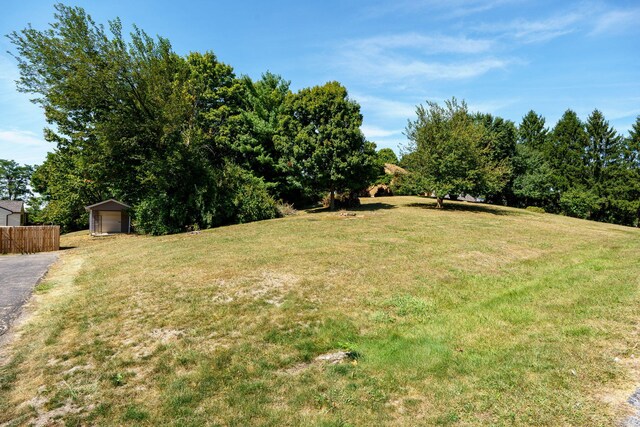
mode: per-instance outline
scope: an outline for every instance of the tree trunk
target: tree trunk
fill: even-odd
[[[329,207],[331,211],[335,210],[335,192],[334,190],[330,190],[330,203]]]
[[[443,207],[443,198],[441,197],[436,197],[436,208],[438,209],[442,209]]]

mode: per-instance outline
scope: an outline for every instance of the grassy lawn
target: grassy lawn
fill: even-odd
[[[434,210],[430,198],[397,197],[364,200],[355,217],[326,212],[310,212],[287,218],[164,237],[127,236],[92,239],[82,232],[63,237],[62,244],[70,247],[36,292],[34,314],[21,328],[0,371],[0,422],[8,425],[58,421],[71,425],[321,425],[612,425],[627,413],[623,403],[640,377],[636,358],[640,358],[640,230],[512,209],[449,202],[446,210]],[[345,350],[351,356],[338,365],[316,360],[319,355]]]

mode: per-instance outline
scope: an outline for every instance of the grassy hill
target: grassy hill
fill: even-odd
[[[434,210],[432,200],[414,197],[367,199],[353,217],[325,211],[304,213],[287,218],[164,237],[128,236],[92,239],[82,232],[63,237],[63,245],[71,246],[38,289],[31,318],[19,330],[6,365],[0,369],[0,423],[50,422],[58,419],[68,424],[229,425],[611,425],[626,415],[624,401],[640,378],[639,358],[640,292],[640,230],[512,209],[450,202],[444,210]],[[335,364],[317,357],[342,350],[347,357]]]

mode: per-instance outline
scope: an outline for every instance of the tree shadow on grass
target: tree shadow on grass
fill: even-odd
[[[499,207],[485,204],[472,203],[466,202],[454,202],[445,200],[442,209],[436,209],[435,199],[432,203],[412,203],[405,206],[432,210],[453,211],[462,212],[485,213],[502,216],[513,216],[520,215],[520,213],[510,210],[500,209]]]
[[[337,208],[333,211],[331,211],[328,207],[324,207],[312,208],[305,211],[310,214],[323,213],[331,213],[331,212],[337,213],[341,211],[365,212],[369,212],[382,210],[394,209],[398,207],[395,205],[379,202],[381,203],[373,203],[361,204],[360,206],[343,209]]]

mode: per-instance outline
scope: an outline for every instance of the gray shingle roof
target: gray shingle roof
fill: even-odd
[[[0,200],[0,207],[10,211],[13,213],[21,213],[22,211],[24,201],[8,200]]]

